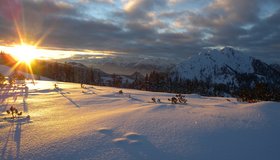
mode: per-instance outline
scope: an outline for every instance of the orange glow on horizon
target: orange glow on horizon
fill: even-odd
[[[39,52],[36,48],[36,46],[34,46],[23,43],[24,44],[13,46],[11,49],[11,55],[17,60],[21,62],[23,62],[27,64],[27,65],[31,65],[29,64],[35,59],[39,57]]]

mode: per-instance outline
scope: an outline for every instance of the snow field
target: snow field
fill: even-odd
[[[48,81],[36,81],[35,85],[28,83],[28,96],[24,105],[23,97],[19,95],[16,101],[11,97],[6,97],[0,105],[1,112],[0,117],[0,154],[1,159],[100,159],[167,159],[263,159],[278,160],[280,156],[279,150],[280,142],[280,104],[273,102],[245,103],[237,102],[235,98],[205,97],[193,94],[185,96],[188,100],[188,105],[176,104],[170,104],[167,99],[174,95],[169,93],[150,92],[127,89],[122,89],[125,94],[118,94],[119,88],[103,87],[87,85],[85,89],[81,88],[79,84]],[[16,121],[3,119],[9,115],[4,112],[11,104],[32,117],[30,121],[24,120]],[[151,97],[160,98],[162,103],[152,103]],[[54,88],[55,82],[58,87]]]

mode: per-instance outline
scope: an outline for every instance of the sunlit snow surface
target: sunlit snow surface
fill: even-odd
[[[85,90],[78,84],[57,82],[58,89],[54,89],[54,81],[36,81],[35,86],[29,82],[28,94],[24,103],[23,96],[19,95],[16,100],[11,97],[4,100],[0,106],[0,159],[32,159],[36,160],[45,159],[99,159],[104,160],[119,159],[123,160],[130,159],[142,160],[146,159],[157,160],[187,159],[191,160],[196,159],[231,160],[242,159],[279,160],[280,154],[280,103],[273,102],[245,103],[237,102],[235,98],[203,97],[195,94],[187,95],[188,105],[179,104],[175,105],[169,103],[167,99],[174,95],[167,93],[160,93],[123,89],[124,94],[118,94],[119,88],[102,87],[87,85]],[[26,111],[23,115],[31,115],[31,121],[3,119],[8,116],[4,111],[9,109],[10,105],[15,105],[19,110]],[[151,102],[152,97],[160,98],[162,103],[156,104]]]

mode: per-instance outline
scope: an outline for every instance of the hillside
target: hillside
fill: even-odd
[[[226,47],[220,50],[212,49],[201,52],[197,55],[191,57],[187,60],[177,65],[171,72],[172,76],[184,79],[194,80],[194,79],[214,84],[230,84],[236,86],[240,86],[243,77],[247,76],[249,80],[249,84],[252,85],[257,82],[272,83],[279,83],[280,72],[263,62],[231,48],[230,47]]]
[[[7,77],[13,72],[12,68],[4,65],[0,65],[0,73],[5,76]],[[26,78],[27,79],[32,79],[32,78],[44,80],[51,80],[51,79],[41,76],[36,75],[32,75],[24,72],[19,71],[19,73],[23,74]]]
[[[280,72],[280,65],[278,64],[271,64],[270,66],[275,69],[279,72]]]
[[[208,159],[223,160],[248,159],[261,160],[266,159],[275,160],[279,159],[280,112],[279,103],[273,102],[245,103],[237,102],[235,98],[205,97],[193,94],[185,95],[188,100],[188,104],[170,104],[167,99],[175,95],[167,93],[160,93],[123,89],[124,95],[117,92],[121,89],[88,85],[83,88],[79,84],[48,81],[36,81],[35,85],[27,82],[28,90],[23,90],[21,86],[17,86],[12,89],[7,86],[1,90],[0,118],[0,159],[92,159],[106,160],[115,159],[121,160],[130,159],[136,160],[151,159],[164,159],[168,160],[177,159]],[[11,104],[24,112],[23,116],[30,115],[31,119],[10,120],[3,118],[9,116],[4,112]],[[151,103],[151,97],[161,98],[161,103]],[[57,88],[53,88],[56,82]]]

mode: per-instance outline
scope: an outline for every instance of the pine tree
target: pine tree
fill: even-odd
[[[2,85],[5,81],[5,77],[0,73],[0,85]]]

